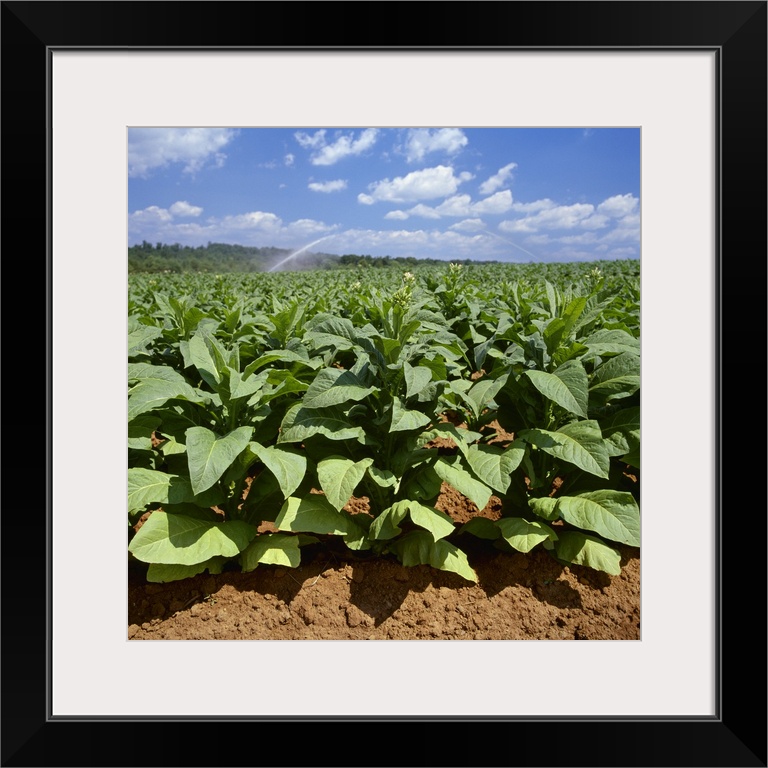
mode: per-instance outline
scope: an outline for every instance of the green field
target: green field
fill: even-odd
[[[612,542],[640,545],[639,482],[640,444],[640,262],[612,261],[581,264],[452,264],[376,269],[366,266],[299,272],[200,274],[129,274],[128,428],[128,511],[130,556],[148,564],[148,580],[164,582],[234,567],[249,571],[261,564],[299,566],[302,547],[338,541],[358,556],[393,557],[405,565],[425,564],[477,580],[461,545],[469,536],[511,553],[543,547],[562,563],[576,563],[617,575],[620,556]],[[445,482],[483,510],[492,494],[503,502],[500,520],[478,516],[460,527],[433,505]],[[369,514],[352,514],[345,509],[351,497],[370,499]]]

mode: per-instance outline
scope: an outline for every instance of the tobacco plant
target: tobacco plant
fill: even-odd
[[[338,272],[217,277],[175,276],[168,283],[131,275],[128,383],[128,504],[130,556],[149,564],[148,580],[171,581],[233,564],[247,571],[263,564],[297,567],[306,545],[340,546],[357,557],[395,557],[405,565],[425,564],[478,580],[461,546],[470,534],[503,549],[527,552],[540,545],[561,561],[619,574],[621,557],[614,543],[640,546],[639,475],[639,293],[636,279],[615,262],[598,265],[541,265],[428,268],[399,276],[353,273],[345,286]],[[501,519],[478,516],[460,528],[436,505],[446,483],[482,511],[494,495],[501,504]],[[351,499],[367,498],[367,512],[352,514]]]

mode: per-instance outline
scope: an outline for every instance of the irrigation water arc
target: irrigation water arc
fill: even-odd
[[[286,264],[313,246],[333,236],[334,235],[327,235],[316,240],[294,251],[266,271],[273,272],[277,271]]]

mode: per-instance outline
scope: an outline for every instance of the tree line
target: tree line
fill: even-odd
[[[290,255],[293,251],[274,247],[257,247],[211,242],[203,246],[189,246],[177,244],[151,243],[146,240],[128,248],[128,273],[209,273],[262,272],[268,270],[282,259]],[[367,267],[376,268],[386,268],[393,266],[406,270],[420,264],[444,265],[446,261],[435,259],[418,259],[414,257],[399,257],[346,254],[340,256],[333,254],[308,252],[298,257],[292,269],[327,269]],[[455,259],[455,263],[495,263],[491,262],[475,262],[469,259]]]

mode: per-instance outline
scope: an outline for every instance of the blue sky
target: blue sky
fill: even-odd
[[[131,128],[128,134],[128,245],[149,241],[197,246],[213,242],[298,249],[319,241],[309,250],[399,257],[494,260],[513,262],[640,258],[640,130],[636,128],[311,128]]]

